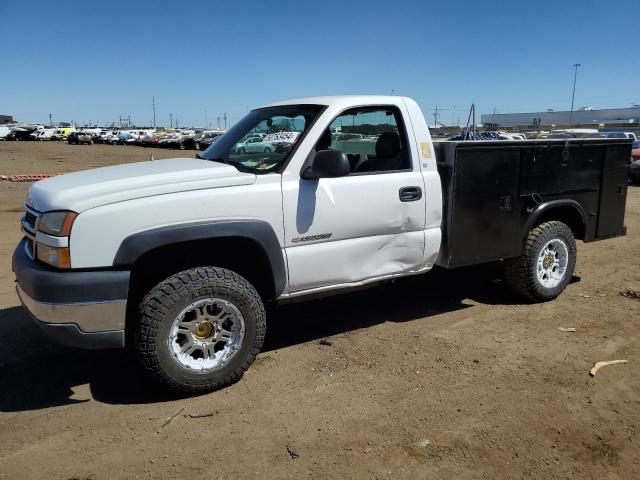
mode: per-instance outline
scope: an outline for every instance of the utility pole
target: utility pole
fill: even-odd
[[[153,118],[153,127],[155,130],[156,126],[156,115],[155,102],[155,98],[156,97],[152,96]]]
[[[228,119],[226,112],[223,114],[224,124],[225,131],[227,128],[227,117]]]
[[[170,118],[170,128],[173,128],[173,114],[171,113],[169,114]]]
[[[176,116],[175,123],[175,127],[177,128],[179,127],[178,123],[178,119]]]
[[[580,68],[581,64],[577,63],[573,65],[574,69],[574,76],[573,89],[571,107],[570,115],[569,126],[572,126],[572,119],[574,107],[575,90],[576,86],[577,72],[579,66]]]
[[[128,127],[131,127],[131,117],[132,116],[128,115]]]
[[[52,113],[49,113],[49,119],[50,127],[54,126],[52,124]]]
[[[221,117],[219,116],[217,116],[217,129],[220,130],[220,125]]]
[[[436,104],[434,112],[434,128],[437,128],[437,118],[439,114],[438,111],[438,107]]]

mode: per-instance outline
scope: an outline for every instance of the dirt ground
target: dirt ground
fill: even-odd
[[[578,246],[579,258],[573,282],[559,299],[542,305],[527,305],[503,288],[497,265],[453,271],[440,271],[351,294],[281,307],[269,321],[266,348],[240,382],[222,391],[193,398],[171,398],[147,386],[124,353],[117,351],[92,352],[63,348],[47,341],[18,304],[11,267],[11,254],[20,237],[18,222],[29,184],[0,181],[0,460],[0,479],[232,478],[446,478],[625,479],[640,478],[640,300],[620,293],[640,290],[640,187],[629,188],[627,212],[628,237]],[[105,165],[180,155],[184,152],[117,146],[72,146],[58,143],[0,142],[0,174],[63,172]],[[627,358],[629,364],[605,367],[593,379],[587,374],[595,361]],[[557,327],[576,327],[576,333],[562,333]],[[298,451],[298,459],[288,454],[287,445]],[[331,339],[332,346],[319,345],[323,338]],[[211,414],[193,419],[189,414]]]

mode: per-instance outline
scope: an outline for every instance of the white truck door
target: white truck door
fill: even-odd
[[[423,263],[425,215],[424,184],[419,164],[410,140],[413,136],[410,123],[402,121],[407,117],[404,104],[351,108],[336,115],[313,148],[317,151],[329,148],[339,150],[348,155],[351,165],[351,174],[345,177],[308,180],[292,175],[283,177],[283,203],[286,251],[288,264],[290,293],[339,285],[358,284],[370,280],[417,269]]]

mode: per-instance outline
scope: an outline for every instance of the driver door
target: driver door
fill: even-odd
[[[417,269],[422,262],[424,247],[425,206],[422,191],[424,187],[422,175],[416,159],[409,147],[407,127],[403,124],[400,110],[393,105],[349,110],[337,116],[331,123],[331,143],[328,148],[339,150],[348,155],[352,166],[352,173],[346,177],[308,180],[293,176],[283,179],[283,200],[286,254],[288,263],[290,293],[329,287],[354,285]],[[386,139],[394,139],[398,136],[399,152],[385,144]],[[336,133],[336,129],[346,127],[359,135],[345,135]],[[316,144],[316,149],[326,149],[327,145]],[[403,192],[414,192],[413,196],[403,196]]]

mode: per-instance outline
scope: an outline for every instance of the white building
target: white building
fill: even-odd
[[[616,127],[622,129],[640,126],[640,106],[631,108],[601,109],[584,108],[573,111],[572,116],[570,111],[551,111],[524,113],[486,114],[481,115],[481,120],[484,125],[495,125],[499,128],[504,127],[530,127],[539,125],[544,126],[590,125],[594,128],[605,126],[609,128]]]

